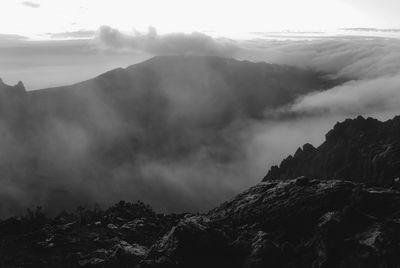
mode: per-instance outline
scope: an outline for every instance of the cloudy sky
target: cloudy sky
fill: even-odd
[[[0,18],[0,76],[6,83],[15,84],[21,79],[29,90],[64,85],[87,79],[114,68],[128,66],[158,54],[171,54],[183,49],[185,53],[193,53],[193,46],[204,54],[211,51],[214,55],[243,57],[240,53],[232,54],[236,50],[246,48],[248,43],[237,43],[244,40],[275,39],[279,40],[327,38],[349,36],[399,37],[400,19],[397,13],[400,8],[400,2],[396,0],[279,0],[250,0],[246,1],[226,0],[213,1],[157,0],[140,1],[130,0],[101,1],[97,0],[20,0],[1,0],[0,7],[2,14]],[[215,38],[225,37],[223,48],[215,44]],[[176,47],[175,51],[171,50],[166,51],[165,47]],[[342,28],[353,28],[350,32]]]
[[[156,0],[139,1],[135,0],[118,0],[110,1],[88,0],[20,0],[1,0],[0,9],[4,11],[0,19],[0,33],[15,34],[30,36],[52,33],[70,32],[82,30],[95,30],[102,25],[108,25],[121,30],[130,30],[134,28],[140,30],[144,30],[151,26],[155,27],[161,32],[204,31],[216,31],[222,33],[279,30],[287,29],[298,30],[318,30],[331,28],[355,27],[400,28],[400,20],[397,12],[400,8],[400,2],[396,0],[302,0],[250,0],[246,1],[230,0],[210,0],[198,1],[172,0],[168,1]]]

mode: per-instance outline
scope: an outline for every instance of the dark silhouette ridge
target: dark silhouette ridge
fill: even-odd
[[[325,142],[317,148],[307,144],[297,150],[295,154],[283,160],[279,166],[273,166],[265,177],[264,181],[279,179],[288,179],[303,176],[317,179],[339,179],[365,183],[370,185],[383,186],[395,186],[399,183],[400,171],[400,116],[397,116],[390,120],[384,122],[371,118],[364,118],[360,116],[354,119],[348,119],[343,122],[336,124],[332,130],[327,133]]]
[[[14,86],[10,86],[4,83],[2,79],[0,77],[0,88],[1,92],[7,91],[13,92],[17,92],[21,93],[22,92],[26,92],[25,87],[21,81],[20,81]]]

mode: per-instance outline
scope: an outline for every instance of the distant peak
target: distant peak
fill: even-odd
[[[19,81],[16,85],[12,86],[9,85],[3,82],[3,81],[0,77],[0,88],[3,90],[15,92],[26,92],[25,86],[24,85],[22,81]]]
[[[15,87],[18,89],[24,90],[25,91],[26,90],[24,85],[22,81],[19,81],[16,85]]]

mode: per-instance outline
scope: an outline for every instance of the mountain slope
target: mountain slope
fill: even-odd
[[[302,176],[306,176],[310,178],[352,180],[350,181],[361,182],[372,185],[391,186],[397,186],[400,175],[400,117],[396,117],[390,120],[383,122],[370,118],[366,119],[360,116],[352,120],[349,119],[341,123],[337,123],[332,130],[326,134],[326,141],[317,148],[307,144],[297,150],[295,154],[283,160],[279,166],[273,166],[265,177],[264,181],[279,179],[288,179]]]
[[[10,106],[5,102],[0,104],[9,120],[0,125],[0,129],[7,138],[0,141],[4,157],[0,157],[0,167],[1,181],[20,196],[15,203],[15,197],[7,195],[0,206],[0,215],[7,215],[23,210],[28,206],[39,204],[54,211],[59,209],[97,202],[108,204],[121,198],[128,199],[135,198],[142,199],[163,210],[197,210],[209,208],[238,190],[229,186],[232,174],[236,174],[238,180],[243,174],[237,171],[245,160],[245,141],[240,135],[250,121],[264,119],[264,112],[290,103],[298,96],[314,90],[322,90],[341,82],[326,79],[323,74],[297,68],[214,57],[176,56],[154,57],[153,59],[122,69],[115,69],[90,80],[69,86],[24,92],[16,100],[15,105]],[[193,193],[211,192],[206,199],[203,195],[193,198]],[[14,118],[19,108],[25,116],[20,119]],[[211,183],[206,185],[204,177]]]
[[[227,118],[241,114],[246,117],[261,118],[265,110],[275,108],[290,103],[298,96],[312,91],[326,89],[340,82],[325,79],[323,74],[291,67],[275,65],[264,63],[255,63],[224,58],[214,57],[182,56],[160,56],[124,69],[118,69],[108,72],[90,80],[70,86],[40,90],[29,92],[33,104],[42,112],[55,113],[60,116],[82,115],[82,112],[90,113],[83,110],[77,111],[75,106],[80,104],[95,105],[99,101],[117,111],[120,115],[132,117],[141,117],[143,113],[156,110],[173,114],[177,119],[198,120],[207,124],[226,123]]]

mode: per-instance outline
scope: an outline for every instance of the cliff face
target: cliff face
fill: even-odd
[[[372,185],[387,186],[397,186],[400,175],[400,117],[396,117],[391,120],[383,122],[370,118],[365,119],[361,116],[352,120],[349,119],[341,123],[337,123],[332,130],[327,133],[325,142],[317,148],[307,144],[297,150],[295,154],[284,159],[279,166],[273,166],[265,177],[264,181],[275,179],[286,179],[295,178],[301,176],[318,179],[337,179],[361,182]]]
[[[64,213],[53,219],[46,219],[39,211],[23,219],[10,219],[0,223],[0,266],[5,267],[135,267],[139,268],[158,267],[327,267],[397,267],[400,262],[399,250],[400,240],[400,192],[386,189],[367,188],[361,184],[342,181],[321,181],[302,178],[297,180],[275,181],[261,183],[205,214],[158,215],[142,204],[132,204],[120,203],[105,211],[87,211],[81,208],[79,217]]]

